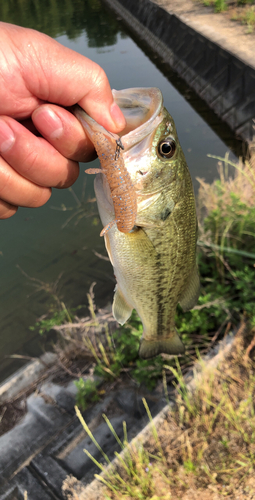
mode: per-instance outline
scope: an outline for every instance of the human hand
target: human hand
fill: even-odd
[[[66,188],[74,183],[79,174],[78,161],[87,161],[92,158],[94,149],[77,119],[67,110],[60,106],[68,107],[77,103],[96,121],[112,132],[117,133],[125,127],[125,120],[118,106],[114,103],[110,86],[104,71],[95,63],[83,56],[63,46],[46,35],[36,31],[0,22],[0,87],[1,91],[0,112],[0,219],[9,218],[16,212],[19,206],[38,207],[46,203],[51,195],[51,187]]]

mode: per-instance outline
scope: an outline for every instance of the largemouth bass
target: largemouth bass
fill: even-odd
[[[113,91],[114,99],[121,109],[126,119],[127,125],[120,137],[108,132],[77,107],[74,113],[81,122],[97,150],[103,169],[101,174],[99,169],[90,169],[88,173],[100,173],[96,177],[94,186],[101,220],[105,228],[103,232],[107,251],[112,264],[117,282],[113,303],[113,315],[120,324],[124,324],[135,308],[143,324],[143,332],[139,352],[141,358],[146,359],[164,353],[176,355],[184,353],[185,349],[175,328],[175,315],[178,302],[184,311],[190,310],[197,302],[200,287],[196,259],[197,221],[193,188],[189,171],[178,139],[174,122],[171,116],[163,106],[162,92],[155,88],[138,88],[118,91]],[[128,199],[133,203],[132,210],[136,214],[127,232],[117,226],[119,220],[116,207],[121,205],[122,214],[128,213]],[[126,171],[119,176],[118,185],[124,185],[124,189],[115,188],[111,189],[111,174],[122,169]],[[128,176],[128,183],[125,182],[124,174]],[[99,144],[105,144],[103,150]]]

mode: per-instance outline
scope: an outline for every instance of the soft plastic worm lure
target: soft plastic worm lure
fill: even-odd
[[[106,234],[112,226],[116,223],[119,231],[125,233],[129,232],[134,228],[137,212],[137,202],[135,190],[130,176],[125,166],[123,155],[123,146],[121,140],[116,134],[112,134],[99,125],[86,114],[81,108],[76,106],[74,113],[84,127],[95,147],[101,165],[101,169],[92,168],[86,170],[86,173],[93,174],[103,173],[107,180],[110,190],[114,208],[115,215],[115,219],[112,221],[101,231],[100,236]]]

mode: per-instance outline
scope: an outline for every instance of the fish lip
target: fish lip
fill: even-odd
[[[121,139],[125,152],[132,148],[136,144],[140,142],[146,137],[152,133],[163,119],[162,108],[163,110],[163,97],[161,92],[158,88],[152,87],[146,88],[134,88],[124,89],[119,91],[115,90],[112,91],[114,100],[122,111],[129,125],[128,119],[125,115],[125,110],[129,109],[133,110],[136,108],[142,110],[144,114],[149,114],[149,118],[127,133],[121,134]]]
[[[139,119],[137,119],[138,126],[134,126],[128,133],[122,133],[118,135],[108,131],[93,119],[77,104],[74,108],[73,112],[82,124],[91,140],[92,140],[93,133],[101,132],[112,141],[113,140],[117,141],[121,140],[125,152],[129,150],[148,136],[151,135],[163,119],[163,97],[161,91],[155,87],[150,87],[146,88],[132,88],[120,90],[112,90],[113,98],[125,115],[125,109],[133,109],[142,110],[142,114],[148,115],[149,117],[139,125]],[[130,123],[126,124],[130,126]]]
[[[91,141],[93,142],[93,133],[100,132],[102,133],[111,140],[115,140],[115,141],[117,145],[120,141],[121,143],[121,149],[123,149],[124,145],[123,147],[122,139],[120,140],[120,136],[114,133],[110,132],[101,125],[99,124],[92,118],[77,104],[73,107],[73,113],[80,122],[87,133]]]

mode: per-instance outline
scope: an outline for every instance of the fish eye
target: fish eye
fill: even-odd
[[[169,158],[173,157],[174,154],[176,149],[176,145],[174,140],[172,139],[163,139],[158,145],[158,153],[161,157],[165,158]]]

